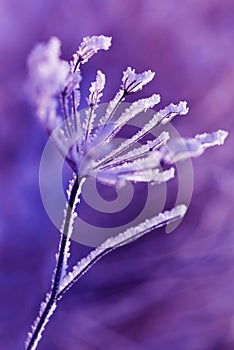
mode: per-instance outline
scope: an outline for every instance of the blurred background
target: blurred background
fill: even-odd
[[[123,70],[129,65],[140,71],[151,69],[157,73],[156,79],[135,97],[146,96],[158,91],[162,96],[162,106],[182,99],[189,101],[190,115],[175,120],[174,124],[182,136],[192,136],[199,132],[210,132],[220,128],[228,130],[230,134],[224,146],[208,150],[201,158],[194,160],[194,188],[192,202],[184,221],[172,235],[165,235],[164,230],[159,230],[126,247],[120,249],[97,264],[64,298],[47,328],[38,349],[61,350],[125,349],[130,350],[184,350],[234,350],[234,225],[233,217],[234,201],[234,143],[233,139],[234,61],[234,2],[230,0],[181,0],[177,1],[141,0],[33,0],[0,0],[0,166],[0,193],[0,349],[9,350],[23,349],[26,333],[37,314],[40,302],[49,288],[55,253],[59,237],[56,229],[50,221],[43,207],[40,196],[38,173],[41,155],[47,139],[25,96],[26,59],[32,47],[39,41],[46,41],[55,34],[63,41],[62,56],[68,60],[78,46],[83,36],[104,34],[113,37],[113,44],[110,52],[100,52],[84,68],[83,93],[87,94],[90,79],[94,78],[97,69],[101,69],[108,77],[103,101],[108,102],[119,87]],[[72,247],[73,263],[91,249],[73,242]]]

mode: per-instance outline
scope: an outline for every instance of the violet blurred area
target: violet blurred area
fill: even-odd
[[[40,302],[50,285],[49,281],[54,264],[54,256],[58,241],[58,232],[45,213],[40,197],[38,179],[39,164],[46,137],[25,97],[26,59],[31,48],[39,41],[46,41],[50,36],[57,35],[63,42],[63,57],[69,59],[83,36],[105,34],[113,37],[113,46],[109,52],[102,52],[94,57],[84,68],[83,93],[87,94],[90,79],[94,78],[97,69],[101,69],[108,77],[103,101],[108,101],[119,87],[123,69],[130,65],[140,71],[151,69],[157,72],[156,79],[135,97],[146,96],[158,91],[162,96],[161,106],[183,99],[189,101],[190,115],[176,119],[174,124],[182,136],[192,136],[198,132],[211,131],[221,128],[228,130],[230,134],[224,146],[211,149],[200,158],[193,161],[195,181],[192,203],[184,221],[172,235],[165,235],[163,229],[155,232],[129,246],[122,248],[100,262],[64,297],[45,333],[39,349],[60,350],[92,350],[96,349],[123,350],[229,350],[234,349],[234,226],[233,218],[234,200],[233,106],[234,94],[234,2],[217,0],[164,1],[152,0],[101,0],[97,1],[85,0],[36,0],[32,1],[0,0],[0,6],[0,104],[1,124],[0,131],[1,163],[0,240],[0,349],[9,350],[23,349],[24,341],[30,325],[37,314]],[[72,243],[73,262],[88,252],[91,248]],[[173,194],[167,202],[173,204]]]

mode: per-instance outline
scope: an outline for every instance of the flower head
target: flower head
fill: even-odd
[[[126,181],[141,182],[156,184],[168,181],[174,176],[174,167],[162,169],[162,164],[169,166],[179,160],[202,154],[207,147],[222,144],[227,135],[223,130],[215,133],[198,135],[193,139],[169,140],[170,136],[165,131],[152,141],[139,145],[138,141],[145,137],[153,128],[168,123],[177,115],[186,115],[188,111],[187,102],[181,101],[177,104],[171,104],[155,113],[136,134],[116,146],[113,145],[113,140],[127,123],[138,115],[156,106],[160,101],[160,95],[156,94],[136,101],[123,111],[117,115],[121,102],[125,100],[127,96],[140,90],[154,78],[155,73],[149,70],[139,74],[129,66],[123,75],[121,88],[110,102],[104,113],[99,116],[98,109],[105,85],[105,75],[98,69],[95,81],[91,83],[87,103],[87,108],[84,115],[80,115],[78,109],[80,101],[80,95],[81,67],[93,54],[102,49],[107,51],[111,44],[111,38],[102,35],[84,38],[69,64],[59,58],[60,54],[60,43],[57,38],[53,38],[46,44],[40,44],[34,48],[28,59],[29,75],[29,80],[32,92],[32,98],[39,116],[43,121],[48,132],[53,134],[59,148],[74,171],[81,177],[93,176],[103,183],[111,185],[124,185]],[[59,97],[63,116],[59,115],[57,101]],[[54,130],[64,118],[64,124],[54,132]]]

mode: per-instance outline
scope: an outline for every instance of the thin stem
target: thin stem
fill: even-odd
[[[82,57],[79,55],[76,63],[74,67],[73,72],[74,73],[78,70],[79,70],[80,65],[82,60]]]
[[[147,219],[140,230],[135,227],[136,231],[129,235],[129,228],[124,232],[119,234],[115,237],[110,238],[86,256],[85,258],[81,260],[73,271],[73,278],[67,281],[66,282],[66,277],[57,295],[57,300],[61,299],[64,294],[90,269],[94,264],[109,253],[136,240],[155,229],[157,229],[183,217],[184,213],[185,215],[184,209],[178,209],[182,206],[178,206],[178,207],[166,212],[159,214],[151,220],[152,224],[147,224]],[[141,222],[138,227],[142,224]],[[76,269],[78,271],[75,273]]]
[[[112,111],[109,116],[105,123],[107,126],[107,124],[114,115],[118,108],[120,104],[125,98],[127,96],[127,92],[124,90],[122,95],[120,97]]]
[[[66,106],[66,94],[64,93],[62,93],[62,105],[63,109],[64,117],[66,124],[69,137],[70,135],[71,137],[71,131],[69,123],[67,111]]]
[[[68,203],[64,225],[61,234],[61,239],[57,259],[57,264],[55,270],[54,277],[52,280],[52,284],[51,291],[46,299],[44,309],[42,313],[38,317],[29,340],[25,348],[27,350],[35,350],[38,344],[45,327],[53,313],[56,307],[57,303],[57,296],[62,277],[63,277],[64,266],[67,260],[67,256],[65,256],[66,249],[69,244],[70,238],[69,231],[71,224],[72,216],[75,210],[77,201],[77,196],[80,192],[80,188],[83,182],[77,175],[73,185]]]
[[[77,130],[77,114],[75,100],[75,92],[73,89],[72,94],[72,102],[73,116],[74,128],[76,132]],[[73,70],[73,74],[74,73],[78,70],[80,69],[81,60],[82,60],[81,56],[78,56],[78,58]],[[64,90],[63,93],[61,94],[64,94]],[[68,126],[69,128],[69,125]]]
[[[92,117],[94,110],[94,105],[91,105],[89,109],[89,114],[88,118],[87,125],[84,138],[84,143],[86,143],[88,138],[88,136],[90,132],[90,125]]]
[[[77,114],[75,102],[75,93],[73,89],[72,94],[72,105],[73,111],[74,127],[75,131],[77,131]]]

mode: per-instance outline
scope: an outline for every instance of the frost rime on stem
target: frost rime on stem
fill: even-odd
[[[185,215],[187,208],[183,205],[179,205],[171,210],[163,212],[152,218],[148,219],[136,226],[130,228],[114,237],[108,239],[84,258],[78,262],[77,266],[74,266],[72,271],[64,278],[60,287],[59,294],[58,296],[61,297],[78,279],[94,265],[97,261],[108,253],[118,248],[132,242],[153,230],[169,223],[173,221],[181,218]]]

